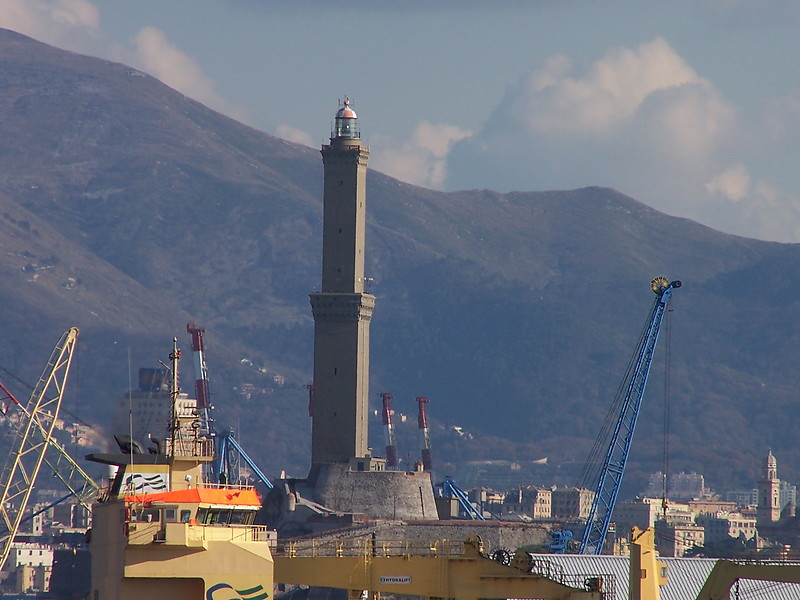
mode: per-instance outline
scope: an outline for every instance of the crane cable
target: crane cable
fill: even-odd
[[[604,457],[613,434],[614,428],[623,406],[627,386],[633,376],[637,359],[646,341],[650,325],[646,322],[639,336],[636,351],[632,354],[623,377],[619,384],[612,402],[599,433],[591,449],[588,457],[576,481],[575,487],[586,489],[595,490],[599,484]]]
[[[668,308],[666,313],[665,344],[665,354],[664,395],[664,424],[662,458],[662,510],[663,518],[666,522],[668,506],[669,457],[670,413],[670,402],[671,388],[670,384],[671,358],[672,322],[671,316],[672,309]]]
[[[12,371],[0,363],[0,372],[1,372],[10,378],[16,381],[19,385],[27,390],[28,395],[34,391],[34,386],[30,383],[17,375]],[[77,423],[83,426],[91,428],[95,428],[96,427],[77,415],[77,400],[80,395],[76,394],[76,411],[73,412],[63,407],[60,412],[72,418]],[[80,357],[77,355],[76,359]]]

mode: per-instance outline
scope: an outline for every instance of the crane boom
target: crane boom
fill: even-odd
[[[75,497],[84,508],[91,511],[91,504],[101,491],[98,484],[85,472],[59,443],[51,435],[43,463],[49,467],[55,477],[61,481],[69,491],[71,496]],[[27,408],[18,401],[14,396],[1,382],[0,389],[5,395],[5,403],[0,411],[4,416],[8,416],[8,412],[12,404],[23,413],[22,417],[15,416],[6,421],[12,430],[17,434],[22,423],[30,421],[30,415]],[[41,435],[46,436],[42,423],[37,420],[33,420],[34,426],[39,427]]]
[[[393,397],[390,393],[380,393],[382,400],[382,419],[385,430],[386,438],[386,466],[390,468],[397,468],[397,455],[396,444],[392,419],[393,411],[390,404]]]
[[[201,433],[208,435],[212,432],[211,420],[211,409],[213,408],[210,403],[208,372],[205,359],[205,349],[204,338],[205,330],[196,326],[195,323],[188,323],[186,328],[192,339],[192,349],[194,361],[195,383],[196,400],[201,424]]]
[[[682,282],[676,281],[669,282],[665,277],[657,277],[651,281],[651,289],[657,295],[635,354],[627,385],[620,386],[625,391],[621,407],[606,454],[580,546],[579,554],[598,554],[602,552],[628,458],[631,443],[641,403],[645,390],[661,323],[673,289],[680,287]]]
[[[250,457],[244,449],[233,436],[227,434],[224,438],[239,454],[242,459],[244,459],[250,468],[268,489],[272,489],[273,485],[267,477]]]
[[[8,456],[1,480],[2,488],[0,495],[0,522],[5,530],[0,536],[0,569],[4,565],[10,553],[12,544],[17,532],[47,450],[52,441],[52,435],[57,421],[78,334],[78,328],[72,328],[64,333],[56,345],[22,416],[12,451]]]
[[[425,397],[420,396],[416,398],[418,405],[418,426],[422,434],[423,446],[421,451],[423,468],[426,471],[430,472],[432,469],[431,446],[430,441],[426,405],[430,401]]]

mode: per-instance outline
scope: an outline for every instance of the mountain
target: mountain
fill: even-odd
[[[548,457],[549,476],[571,477],[586,457],[624,374],[653,300],[648,283],[657,274],[684,281],[674,295],[636,433],[626,484],[629,493],[641,490],[647,474],[662,468],[665,397],[669,399],[670,471],[698,471],[715,489],[753,488],[768,448],[778,457],[780,477],[797,482],[800,472],[797,426],[789,417],[796,407],[798,327],[791,265],[800,263],[800,246],[734,237],[657,211],[614,190],[604,188],[501,194],[486,190],[443,193],[412,186],[371,170],[368,176],[367,265],[377,303],[372,325],[372,397],[391,391],[398,413],[416,414],[415,396],[429,397],[435,461],[444,472],[469,459],[528,461]],[[34,381],[60,332],[74,324],[82,330],[68,409],[82,419],[107,428],[115,404],[135,382],[136,369],[165,361],[175,335],[189,356],[186,323],[193,320],[205,328],[212,393],[220,426],[236,428],[244,445],[265,471],[305,475],[310,449],[305,389],[311,378],[313,330],[308,294],[319,287],[321,270],[322,166],[318,151],[267,135],[220,115],[131,67],[62,51],[8,30],[0,30],[0,270],[7,284],[0,288],[0,381]],[[419,448],[412,418],[403,428],[401,454],[415,461]],[[378,419],[371,432],[376,450],[384,445]],[[182,361],[184,389],[194,379],[188,360]]]

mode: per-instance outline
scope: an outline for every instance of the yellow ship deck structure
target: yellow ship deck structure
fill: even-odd
[[[133,494],[108,499],[94,506],[91,541],[93,598],[100,600],[151,598],[226,600],[233,598],[263,600],[272,594],[273,570],[270,543],[275,541],[275,533],[252,523],[261,502],[254,490],[233,487],[215,488],[203,485],[190,487],[184,476],[172,482],[171,491]],[[150,478],[155,473],[148,469]],[[184,488],[177,487],[182,480]]]
[[[264,600],[273,594],[273,565],[270,547],[277,535],[264,526],[254,525],[255,515],[261,504],[259,496],[252,487],[206,484],[203,470],[214,458],[214,440],[203,432],[193,411],[178,407],[177,361],[181,355],[174,339],[172,355],[173,394],[170,434],[162,453],[160,443],[152,454],[135,453],[135,446],[131,440],[129,453],[90,455],[87,459],[114,467],[117,471],[110,487],[93,507],[93,524],[89,543],[92,560],[92,600],[130,600],[148,598],[179,600]]]

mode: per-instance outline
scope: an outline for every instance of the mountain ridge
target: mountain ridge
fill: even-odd
[[[800,477],[800,453],[790,442],[797,426],[783,416],[793,405],[797,381],[791,353],[800,338],[799,326],[787,318],[796,304],[785,270],[800,260],[800,246],[738,237],[659,212],[618,191],[597,187],[566,191],[496,193],[485,189],[444,193],[409,185],[370,169],[367,179],[367,269],[377,301],[372,328],[372,401],[380,390],[394,393],[398,411],[415,412],[414,396],[430,396],[431,419],[443,426],[434,441],[443,469],[469,456],[577,463],[584,459],[622,375],[652,300],[648,281],[658,274],[684,281],[673,297],[671,372],[674,468],[702,472],[714,487],[754,483],[768,446],[778,457],[782,476]],[[310,383],[313,329],[308,297],[321,283],[322,167],[318,151],[275,138],[226,118],[128,66],[65,52],[0,29],[0,193],[4,224],[0,270],[8,277],[0,319],[9,340],[0,351],[0,365],[16,372],[42,361],[60,326],[80,326],[86,362],[81,368],[81,399],[98,423],[108,422],[111,400],[123,393],[130,368],[153,365],[169,351],[170,337],[185,336],[185,323],[192,319],[207,329],[209,367],[221,421],[238,429],[263,468],[303,473],[309,455],[303,384]],[[662,406],[653,377],[631,456],[631,490],[660,466]],[[245,381],[275,391],[247,400],[233,389]],[[476,434],[473,441],[456,440],[446,426],[459,425]],[[374,448],[382,447],[379,420],[370,425]],[[34,281],[24,268],[33,262],[43,267]],[[271,379],[276,373],[289,379],[282,389]],[[652,373],[663,368],[663,354]]]

